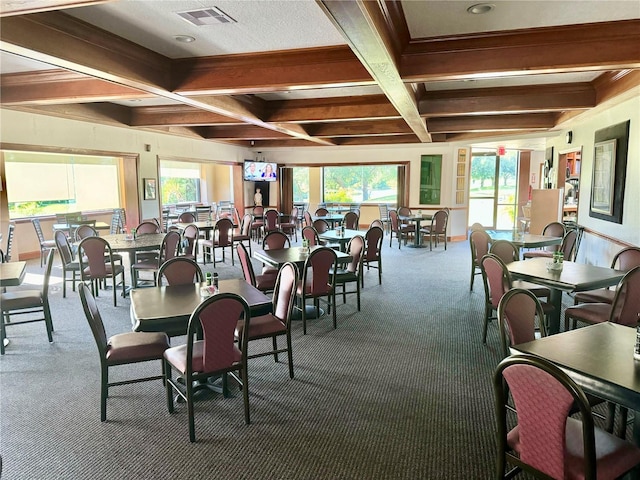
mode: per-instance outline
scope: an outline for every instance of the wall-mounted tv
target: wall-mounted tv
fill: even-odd
[[[244,181],[277,181],[277,165],[274,163],[249,160],[244,160]]]

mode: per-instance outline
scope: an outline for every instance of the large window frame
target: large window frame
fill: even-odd
[[[322,166],[322,198],[325,203],[351,203],[366,204],[397,203],[399,195],[398,168],[399,164],[355,164],[351,165]],[[328,185],[331,190],[327,191]]]

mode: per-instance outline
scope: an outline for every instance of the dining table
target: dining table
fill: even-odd
[[[26,261],[16,261],[14,262],[10,262],[0,263],[0,287],[18,286],[22,283],[26,274]]]
[[[324,220],[329,223],[330,227],[333,229],[336,225],[340,225],[344,219],[343,215],[329,213],[328,215],[320,216],[313,215],[312,218],[311,216],[313,222],[320,219]]]
[[[309,253],[301,246],[299,247],[291,247],[280,249],[253,249],[253,257],[262,263],[278,269],[287,262],[295,263],[299,269],[303,268],[310,252],[319,248],[327,248],[320,246],[315,246],[310,248]],[[348,254],[341,251],[335,251],[337,258],[338,264],[348,263],[353,258]]]
[[[131,278],[135,278],[133,271],[133,266],[135,263],[135,253],[141,251],[150,251],[159,250],[164,239],[165,233],[152,233],[148,234],[140,234],[133,237],[126,234],[108,234],[101,237],[108,242],[113,252],[120,252],[127,253],[131,270]]]
[[[563,292],[571,293],[609,287],[618,283],[626,273],[625,271],[564,260],[562,270],[552,270],[548,268],[552,261],[548,258],[532,258],[532,259],[517,261],[507,264],[507,269],[513,277],[544,286],[550,289],[550,302],[555,309],[550,313],[548,334],[557,334],[560,330],[560,320],[562,305],[562,296]]]
[[[422,248],[427,246],[422,242],[422,235],[420,234],[421,224],[423,220],[431,221],[434,215],[430,214],[416,213],[418,214],[404,215],[399,215],[398,218],[402,223],[415,223],[414,244],[407,244],[408,247],[418,248]]]
[[[533,355],[546,359],[560,367],[587,392],[625,407],[636,412],[634,416],[633,437],[634,443],[640,446],[640,361],[633,358],[637,329],[610,322],[604,322],[576,329],[556,335],[549,336],[511,347],[512,353],[521,353]]]
[[[338,244],[341,252],[346,252],[346,248],[351,239],[359,235],[364,236],[363,232],[358,230],[350,229],[333,229],[327,231],[323,233],[318,233],[319,240],[324,240],[332,244]]]
[[[523,233],[511,230],[498,230],[489,232],[491,240],[507,240],[521,248],[539,248],[548,246],[561,245],[563,237],[547,236],[537,234]]]
[[[131,300],[130,315],[134,331],[151,332],[165,332],[170,336],[185,335],[189,318],[194,310],[204,299],[201,295],[201,287],[205,286],[205,282],[193,284],[134,289],[130,292]],[[252,316],[256,316],[270,313],[272,309],[272,300],[262,292],[251,285],[243,279],[225,279],[218,282],[218,292],[238,294],[246,300],[250,308]]]

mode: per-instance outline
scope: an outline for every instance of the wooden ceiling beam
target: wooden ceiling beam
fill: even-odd
[[[173,61],[174,91],[182,95],[267,93],[315,88],[376,85],[371,76],[347,46],[334,46],[330,47],[298,49],[286,51],[265,52],[197,58],[179,59]]]
[[[543,113],[535,114],[505,115],[495,115],[461,116],[451,117],[429,118],[427,124],[430,132],[435,133],[483,132],[492,131],[499,131],[503,132],[508,131],[531,130],[547,130],[554,127],[558,116],[554,113]]]
[[[412,131],[403,119],[392,119],[390,120],[352,121],[348,121],[329,123],[305,124],[306,130],[312,135],[318,137],[333,137],[387,135],[412,134]]]
[[[587,109],[596,106],[596,96],[595,89],[588,83],[581,84],[564,84],[533,86],[493,88],[432,92],[427,92],[420,102],[420,111],[422,115],[429,117],[460,115],[537,112]]]
[[[510,32],[498,32],[471,34],[453,39],[439,38],[412,41],[400,59],[400,74],[406,82],[421,82],[443,80],[486,78],[490,77],[591,71],[601,71],[640,68],[640,19],[623,21],[517,30]]]
[[[103,102],[116,100],[152,98],[152,95],[143,93],[136,89],[69,71],[58,69],[54,70],[7,74],[0,76],[0,94],[3,105],[32,104],[36,105],[93,102]]]
[[[290,129],[285,125],[272,125],[257,117],[246,104],[232,97],[223,96],[204,99],[179,95],[171,91],[171,60],[147,49],[60,12],[49,12],[22,16],[7,17],[3,20],[0,32],[0,49],[15,54],[50,64],[54,66],[82,73],[96,78],[113,82],[148,93],[248,123],[275,130],[322,144],[329,144],[325,139],[317,139],[301,134],[300,129]]]
[[[329,121],[364,120],[401,118],[398,112],[384,95],[366,95],[364,96],[343,97],[303,100],[272,101],[267,103],[268,113],[266,119],[271,122],[289,122],[304,123]]]
[[[214,140],[260,140],[281,139],[292,138],[288,135],[275,131],[251,125],[237,125],[233,126],[213,126],[200,129],[200,132],[203,138]]]
[[[431,138],[427,130],[425,121],[420,117],[416,96],[413,90],[405,84],[398,70],[400,49],[405,46],[397,44],[400,37],[396,31],[404,22],[393,16],[399,10],[387,10],[382,2],[359,0],[340,1],[332,0],[317,0],[318,5],[323,9],[328,17],[340,31],[355,54],[368,71],[389,100],[421,142],[431,142]]]
[[[132,108],[131,121],[130,125],[137,127],[178,126],[209,126],[213,124],[244,124],[232,118],[186,105],[171,105],[167,106],[139,107]]]

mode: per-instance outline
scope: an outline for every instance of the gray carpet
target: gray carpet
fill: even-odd
[[[493,476],[495,441],[491,373],[499,358],[497,325],[490,325],[487,347],[481,344],[483,297],[481,278],[477,277],[475,291],[469,292],[470,255],[467,242],[449,244],[449,251],[404,248],[400,251],[395,247],[383,246],[383,284],[378,286],[376,269],[366,273],[361,312],[356,311],[354,295],[338,301],[338,329],[332,330],[330,316],[311,321],[305,337],[298,322],[293,327],[295,379],[289,379],[286,363],[275,364],[271,356],[249,361],[251,425],[244,425],[240,392],[226,399],[212,392],[196,404],[196,444],[189,443],[186,408],[181,404],[171,416],[167,410],[161,381],[116,387],[110,391],[106,424],[99,421],[99,363],[96,349],[76,292],[62,298],[59,267],[50,294],[55,330],[53,344],[47,342],[44,323],[8,327],[11,342],[0,362],[0,449],[4,462],[3,479],[184,479],[219,476],[242,479],[485,479]],[[103,292],[97,300],[109,335],[130,329],[129,300],[118,296],[118,307],[113,306],[111,292]],[[159,363],[111,369],[112,380],[143,370],[149,374],[159,370]],[[227,265],[217,264],[220,278],[241,277],[239,265],[232,267],[227,257]],[[37,261],[30,261],[26,283],[39,281],[43,271]]]

